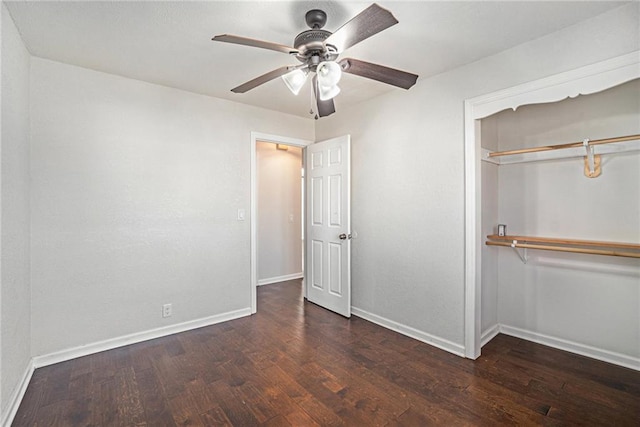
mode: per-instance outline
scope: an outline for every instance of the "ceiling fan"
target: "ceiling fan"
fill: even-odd
[[[293,47],[255,39],[226,34],[214,36],[213,41],[232,43],[277,51],[295,56],[302,64],[281,67],[253,79],[232,89],[236,93],[244,93],[278,77],[282,77],[287,87],[297,95],[311,73],[315,73],[312,78],[313,96],[316,101],[316,109],[315,118],[327,116],[335,112],[334,98],[340,91],[338,85],[342,72],[356,75],[385,83],[402,88],[408,89],[415,84],[418,76],[414,74],[380,65],[350,58],[344,58],[337,61],[338,56],[350,47],[398,23],[392,13],[374,3],[353,18],[333,33],[323,29],[327,19],[326,13],[318,9],[309,10],[304,17],[310,29],[302,32],[295,37]]]

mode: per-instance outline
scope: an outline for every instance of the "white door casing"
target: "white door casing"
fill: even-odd
[[[258,141],[295,146],[303,148],[313,143],[312,141],[289,137],[269,134],[258,132],[251,132],[251,187],[250,191],[251,195],[250,213],[251,231],[251,275],[250,284],[251,306],[251,313],[254,314],[257,312],[257,219],[257,165],[256,146]]]
[[[351,250],[350,187],[350,136],[346,135],[307,146],[305,150],[306,210],[306,249],[305,283],[307,300],[347,317],[351,315]]]

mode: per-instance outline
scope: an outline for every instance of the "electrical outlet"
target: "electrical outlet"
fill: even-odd
[[[172,304],[170,303],[168,304],[164,304],[162,307],[162,315],[164,318],[169,317],[172,315]]]

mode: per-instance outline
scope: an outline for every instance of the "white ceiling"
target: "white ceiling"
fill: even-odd
[[[213,1],[197,2],[135,1],[88,1],[20,2],[5,2],[30,52],[36,56],[198,93],[307,117],[310,104],[309,86],[296,97],[289,92],[279,78],[244,94],[231,93],[230,89],[275,68],[299,63],[295,58],[273,51],[211,41],[212,36],[226,33],[291,45],[296,34],[307,29],[303,16],[308,9],[321,8],[328,13],[327,29],[332,32],[369,5],[371,1]],[[563,28],[620,6],[626,2],[602,1],[537,2],[455,1],[379,1],[381,6],[390,10],[400,23],[347,50],[341,57],[351,57],[416,73],[422,79],[474,61]],[[335,100],[336,110],[362,102],[389,91],[404,90],[356,76],[345,75],[340,85],[342,92]]]

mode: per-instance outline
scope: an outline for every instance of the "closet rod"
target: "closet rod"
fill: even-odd
[[[555,251],[566,252],[601,255],[625,257],[640,258],[640,253],[626,252],[622,252],[611,250],[588,249],[568,247],[558,246],[553,246],[537,244],[516,243],[515,245],[511,242],[497,242],[487,241],[485,245],[511,247],[529,249],[534,249]]]
[[[486,237],[491,240],[496,240],[506,242],[510,245],[513,240],[517,240],[518,242],[537,243],[545,243],[584,246],[609,247],[623,249],[640,250],[640,244],[637,244],[614,242],[582,240],[555,238],[539,237],[521,236],[511,235],[501,236],[493,234]]]
[[[488,157],[496,157],[508,155],[528,153],[554,150],[572,148],[584,147],[584,141],[579,142],[555,145],[512,150],[496,152],[492,152],[488,154]],[[640,139],[640,134],[632,135],[594,140],[589,140],[589,146],[636,140]]]

